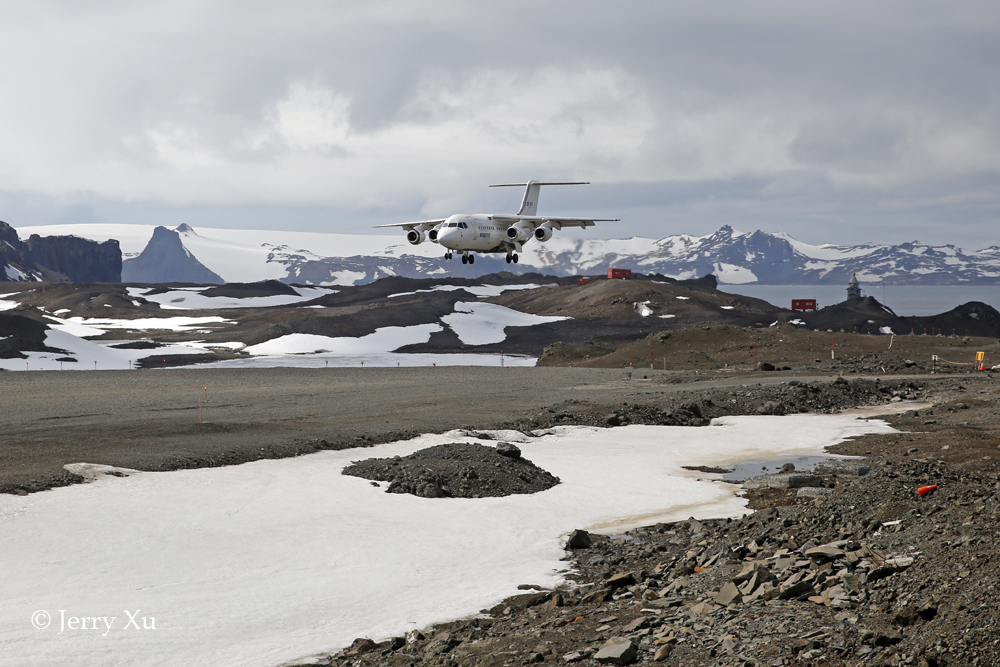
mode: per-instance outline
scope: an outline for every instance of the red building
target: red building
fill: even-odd
[[[627,279],[631,278],[632,272],[628,269],[613,269],[609,269],[607,275],[608,279]]]
[[[587,284],[591,282],[591,278],[586,276],[578,276],[577,283],[579,285],[583,285]]]
[[[817,303],[815,299],[793,299],[791,303],[791,309],[804,311],[807,310],[817,310]]]

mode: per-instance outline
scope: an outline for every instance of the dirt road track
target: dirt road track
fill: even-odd
[[[665,384],[659,371],[642,381],[644,371],[637,371],[630,382],[621,370],[569,368],[439,368],[223,369],[187,369],[123,372],[0,372],[0,492],[34,491],[75,481],[62,467],[66,463],[87,462],[149,470],[162,470],[230,464],[309,452],[325,447],[360,446],[424,432],[437,432],[457,428],[493,429],[530,418],[544,408],[575,400],[593,407],[615,407],[624,401],[645,403],[680,390],[784,382],[793,378],[784,374],[755,374],[714,378],[703,383]],[[829,380],[834,376],[796,377],[802,381]]]

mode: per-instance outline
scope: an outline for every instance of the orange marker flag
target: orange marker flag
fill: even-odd
[[[919,487],[917,491],[919,496],[922,497],[932,494],[939,487],[936,485],[925,486]]]

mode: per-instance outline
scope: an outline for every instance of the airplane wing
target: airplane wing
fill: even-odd
[[[400,227],[407,231],[414,229],[425,231],[429,230],[445,221],[447,219],[438,219],[434,220],[428,220],[411,222],[395,223],[372,226],[375,228],[379,228]]]
[[[605,222],[620,221],[620,219],[590,219],[548,216],[499,215],[491,215],[491,219],[499,224],[508,226],[517,222],[528,223],[533,229],[544,223],[548,222],[552,228],[558,230],[564,227],[578,227],[585,228],[590,226],[594,226],[596,222]]]

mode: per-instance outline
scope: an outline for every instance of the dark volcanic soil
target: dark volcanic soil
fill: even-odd
[[[405,457],[377,458],[356,462],[344,469],[343,474],[388,483],[387,493],[406,493],[427,498],[455,497],[472,498],[505,496],[543,491],[559,483],[559,479],[520,456],[520,451],[509,443],[498,443],[498,447],[461,443],[450,443],[423,449]]]

